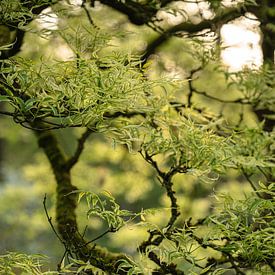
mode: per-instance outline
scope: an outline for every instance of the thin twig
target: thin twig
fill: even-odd
[[[48,211],[46,206],[47,194],[45,193],[43,201],[43,205],[46,216],[49,223],[54,233],[62,244],[63,244],[65,250],[62,257],[60,261],[57,265],[58,272],[59,271],[61,270],[61,265],[68,252],[69,254],[70,252],[65,241],[63,241],[61,237],[60,237],[52,223],[52,217],[49,216]]]
[[[171,215],[169,220],[166,226],[165,225],[166,230],[167,231],[163,234],[155,230],[149,232],[149,236],[148,239],[141,244],[138,249],[142,252],[144,253],[146,251],[146,247],[153,245],[158,246],[163,240],[163,239],[169,235],[172,228],[177,219],[180,214],[179,209],[173,188],[172,189],[173,184],[171,181],[173,176],[178,172],[183,172],[183,170],[178,167],[172,167],[168,172],[164,172],[160,170],[157,163],[153,158],[153,156],[149,155],[147,151],[145,149],[144,154],[141,150],[140,153],[145,160],[146,161],[155,169],[158,175],[158,178],[162,185],[166,190],[166,193],[169,198],[171,202]]]
[[[242,104],[249,104],[251,103],[247,100],[245,100],[241,98],[234,100],[224,100],[213,96],[208,94],[207,93],[203,91],[199,91],[195,89],[193,89],[193,91],[194,93],[202,95],[208,98],[222,103],[226,103],[237,104],[237,103]]]
[[[190,76],[188,78],[189,93],[187,97],[187,107],[190,107],[191,106],[191,102],[194,90],[195,90],[193,86],[193,76],[194,74],[202,69],[201,67],[197,67],[199,68],[190,71]]]
[[[82,238],[84,238],[88,227],[88,225],[86,225],[84,229],[82,234],[81,235]]]
[[[0,111],[0,114],[9,116],[13,117],[14,115],[14,113],[12,112],[4,111]]]
[[[57,271],[60,272],[61,271],[61,267],[62,263],[66,256],[68,251],[66,250],[65,250],[60,261],[57,265]]]
[[[47,194],[45,193],[43,201],[43,205],[46,216],[49,223],[53,231],[59,240],[64,246],[65,244],[65,243],[59,235],[54,227],[52,223],[52,217],[49,216],[48,211],[46,206]]]
[[[75,152],[73,156],[67,161],[66,166],[67,170],[69,170],[77,163],[82,152],[84,148],[84,144],[85,142],[93,131],[91,129],[87,128],[85,132],[83,134],[78,140],[78,144]]]
[[[97,240],[101,238],[107,234],[109,233],[113,233],[117,231],[116,229],[110,228],[98,236],[91,240],[85,243],[85,246],[96,241]]]
[[[98,28],[95,24],[86,6],[86,0],[83,0],[81,6],[81,8],[83,8],[91,25],[97,28]]]
[[[165,173],[163,171],[162,172],[158,166],[157,162],[155,161],[151,155],[149,155],[147,151],[144,151],[144,155],[141,149],[139,152],[146,162],[147,162],[156,170],[158,174],[161,178],[165,177]]]

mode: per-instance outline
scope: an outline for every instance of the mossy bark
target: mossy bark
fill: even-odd
[[[78,259],[89,262],[96,267],[101,269],[109,273],[116,274],[117,267],[119,263],[118,261],[122,259],[126,259],[124,255],[112,253],[105,249],[93,244],[88,244],[79,232],[77,222],[77,218],[75,212],[77,205],[77,195],[74,191],[78,190],[72,183],[70,169],[67,164],[68,164],[66,157],[62,151],[53,132],[46,130],[42,131],[35,131],[36,137],[37,135],[39,145],[44,151],[51,165],[51,167],[54,173],[57,185],[57,190],[56,215],[58,231],[69,253],[73,254]],[[39,123],[39,129],[43,128],[43,124]],[[38,128],[37,124],[34,128]],[[122,275],[124,272],[120,272]]]

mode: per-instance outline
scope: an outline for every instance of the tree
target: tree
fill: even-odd
[[[65,268],[91,275],[99,269],[107,274],[223,274],[227,269],[241,275],[250,272],[270,273],[274,272],[274,166],[274,56],[275,34],[274,27],[275,7],[273,1],[233,1],[229,6],[218,0],[206,1],[122,1],[118,0],[84,1],[77,8],[69,2],[45,0],[35,1],[3,0],[1,4],[1,98],[1,114],[12,118],[14,122],[32,131],[49,162],[56,181],[56,227],[48,213],[45,196],[44,205],[49,223],[65,249],[65,254],[72,262]],[[88,138],[98,133],[112,140],[116,146],[126,147],[130,155],[134,152],[153,170],[169,201],[169,219],[160,226],[147,221],[147,216],[158,210],[142,209],[136,212],[122,209],[110,193],[99,194],[93,190],[85,191],[77,189],[77,182],[72,183],[71,171],[79,161]],[[221,208],[201,219],[182,219],[175,179],[180,175],[194,175],[201,194],[207,181],[219,183],[218,176],[228,177],[233,172],[250,183],[254,192],[245,199],[239,200],[226,196]],[[263,66],[257,69],[247,68],[239,72],[231,73],[220,63],[220,31],[223,25],[243,16],[251,18],[252,14],[259,23],[262,36]],[[108,28],[108,21],[104,19],[98,5],[109,12],[108,6],[126,16],[132,25],[145,26],[155,31],[139,58],[134,55],[116,49],[109,44],[123,41],[123,34],[119,32],[114,34]],[[148,237],[138,247],[138,252],[148,260],[140,263],[124,253],[114,253],[94,243],[107,234],[118,232],[124,225],[135,223],[148,228]],[[64,60],[27,58],[20,55],[24,39],[29,32],[35,32],[37,36],[61,39],[70,49],[72,56]],[[155,78],[152,72],[158,73],[164,61],[160,58],[155,61],[151,58],[169,43],[174,43],[168,50],[172,51],[176,47],[184,47],[192,56],[191,66],[177,79]],[[108,229],[93,240],[86,240],[77,223],[76,206],[84,196],[88,205],[88,217],[96,216],[108,223]],[[56,129],[79,128],[84,130],[72,155],[65,155],[62,140],[56,137]],[[59,19],[58,27],[50,31],[40,30],[34,23],[49,8]],[[199,82],[206,78],[210,71],[213,81],[221,76],[226,84],[226,95],[210,90]],[[208,19],[199,9],[195,19],[180,4],[190,2],[196,4],[205,3],[211,15]],[[181,22],[169,24],[161,15],[181,15]],[[234,115],[225,112],[226,106],[237,111]],[[60,265],[57,272],[65,272],[64,266]],[[202,262],[196,253],[203,255],[207,254]],[[251,115],[258,123],[248,122]],[[35,267],[27,265],[28,271]],[[24,263],[24,257],[17,260]]]

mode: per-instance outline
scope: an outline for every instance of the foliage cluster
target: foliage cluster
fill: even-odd
[[[274,260],[274,156],[274,59],[273,31],[267,27],[275,5],[270,2],[246,1],[228,6],[221,1],[205,1],[213,19],[206,19],[201,11],[193,17],[179,5],[177,9],[189,17],[177,25],[164,24],[158,12],[166,12],[171,15],[170,1],[84,1],[77,7],[69,1],[4,1],[0,3],[1,27],[0,114],[12,118],[14,122],[32,131],[49,163],[56,183],[55,224],[48,212],[45,195],[44,200],[44,210],[50,227],[64,248],[64,252],[56,271],[45,271],[47,266],[41,263],[42,256],[17,253],[9,253],[0,257],[0,268],[9,275],[21,271],[26,274],[92,274],[96,273],[117,274],[223,274],[230,271],[239,274],[271,274],[275,271]],[[260,69],[245,68],[242,72],[228,72],[219,60],[220,45],[206,37],[208,32],[214,31],[213,37],[218,36],[221,26],[243,15],[247,16],[247,11],[252,12],[261,23],[264,63]],[[57,28],[48,32],[41,31],[43,40],[57,41],[71,54],[60,60],[43,56],[39,59],[25,56],[21,47],[28,32],[33,32],[37,40],[40,34],[35,21],[44,9],[49,7],[58,16]],[[155,31],[151,42],[147,42],[141,58],[132,53],[127,52],[123,46],[128,33],[114,35],[114,25],[124,25],[117,19],[106,28],[100,25],[102,14],[113,11],[103,5],[109,6],[128,16],[129,22],[134,25],[146,24]],[[139,186],[145,190],[155,189],[147,197],[153,197],[157,182],[161,184],[163,203],[158,197],[155,209],[151,198],[148,208],[140,205],[138,200],[131,210],[123,209],[132,205],[126,200],[121,200],[121,196],[112,194],[101,185],[110,172],[113,171],[111,185],[118,186],[122,183],[138,187],[140,176],[144,182]],[[118,234],[128,228],[147,231],[147,235],[137,246],[137,254],[127,253],[127,247],[115,254],[97,244],[103,239]],[[173,54],[172,68],[178,72],[177,79],[166,78],[153,80],[153,69],[169,72],[168,55],[158,49],[169,40],[172,44],[169,50],[173,50],[173,37],[182,40],[186,49],[183,58],[192,55],[192,66],[182,69]],[[217,201],[211,199],[212,189],[228,184],[233,174],[239,189],[249,182],[251,190],[242,199],[226,194],[217,194]],[[184,213],[186,197],[196,205],[196,197],[208,197],[210,206],[205,217],[196,219]],[[224,93],[202,81],[210,75],[213,83],[222,76]],[[82,191],[81,181],[88,180],[88,170],[96,173],[89,191]],[[86,220],[79,222],[77,204],[83,209],[84,197],[86,201]],[[100,233],[91,238],[89,226],[90,222],[92,230],[99,224]],[[150,66],[148,58],[158,52],[161,58],[152,58]],[[97,155],[93,156],[97,142],[101,144]],[[110,144],[111,139],[115,151],[105,150]],[[84,161],[84,144],[89,151]],[[69,145],[66,146],[65,134],[69,134]],[[87,223],[83,233],[79,224]],[[225,112],[227,107],[232,109],[229,115]],[[46,181],[51,182],[46,170]],[[97,175],[102,170],[103,180]],[[78,137],[79,133],[76,128],[84,129]],[[150,183],[155,187],[143,188]],[[74,167],[83,173],[76,174]],[[193,191],[187,196],[188,188]],[[230,91],[237,96],[233,99]]]

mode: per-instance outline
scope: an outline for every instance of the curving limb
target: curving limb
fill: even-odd
[[[67,249],[71,254],[84,261],[90,261],[91,264],[107,272],[115,272],[118,266],[118,261],[122,259],[126,259],[124,255],[116,254],[110,252],[100,247],[88,243],[79,232],[75,211],[77,206],[77,195],[75,192],[78,188],[72,184],[70,170],[67,165],[67,160],[59,145],[57,140],[52,132],[47,130],[41,131],[35,131],[35,133],[40,147],[45,153],[49,161],[55,177],[57,185],[56,191],[57,195],[56,210],[57,229],[61,238]],[[43,123],[36,122],[34,126],[40,129],[46,126]]]
[[[143,65],[147,62],[148,58],[164,43],[172,37],[180,33],[185,33],[190,36],[208,29],[215,31],[217,25],[225,24],[245,14],[246,10],[245,8],[229,8],[225,10],[220,14],[216,15],[213,19],[209,20],[204,20],[197,24],[186,22],[180,23],[164,31],[155,39],[150,42],[147,47],[142,56]]]
[[[175,195],[175,191],[173,189],[173,184],[172,180],[173,176],[177,173],[186,173],[188,168],[177,167],[173,167],[167,172],[163,172],[159,167],[157,163],[149,153],[145,151],[140,151],[141,156],[143,157],[145,161],[151,165],[157,173],[158,179],[164,188],[165,188],[167,197],[170,199],[171,207],[170,205],[171,211],[170,218],[165,228],[165,233],[162,233],[157,230],[149,231],[149,235],[148,239],[141,244],[138,249],[140,252],[145,253],[150,246],[159,246],[165,238],[170,238],[172,230],[175,224],[177,219],[180,215],[179,207],[177,203],[177,199]],[[158,257],[153,251],[149,251],[148,257],[160,267],[160,274],[165,274],[169,273],[176,274],[184,274],[182,271],[178,270],[176,264],[168,264],[164,262],[160,262]]]
[[[78,142],[76,150],[74,154],[71,158],[67,160],[66,165],[67,169],[70,170],[73,168],[73,167],[78,161],[81,154],[84,149],[84,144],[88,138],[92,133],[93,132],[89,127],[82,135],[78,140]]]

